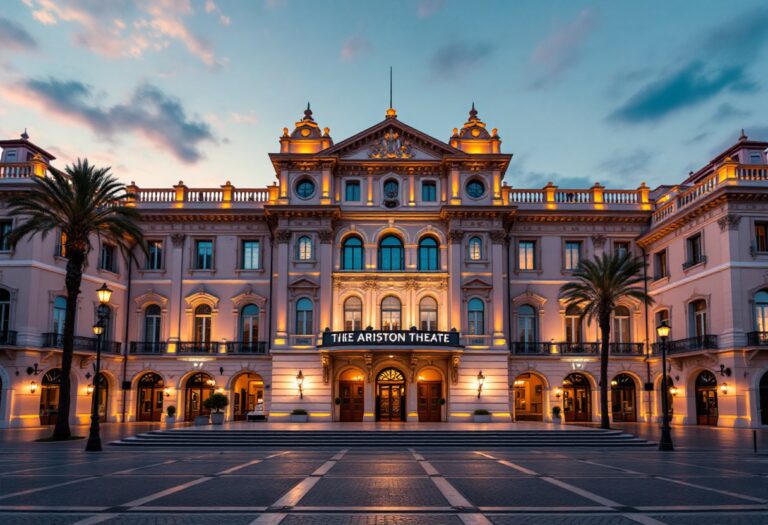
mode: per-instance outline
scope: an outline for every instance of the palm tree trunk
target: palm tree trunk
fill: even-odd
[[[59,392],[59,408],[52,438],[56,440],[67,440],[71,438],[71,432],[69,422],[70,413],[71,385],[70,379],[73,356],[77,301],[80,291],[85,254],[77,250],[68,250],[67,254],[68,258],[66,271],[65,284],[67,292],[67,303],[63,337],[61,386]]]
[[[608,371],[610,338],[610,312],[607,314],[604,313],[600,315],[599,323],[601,334],[601,349],[600,372],[600,394],[601,416],[601,428],[606,429],[610,428],[608,392]]]

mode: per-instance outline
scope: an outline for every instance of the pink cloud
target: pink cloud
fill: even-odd
[[[568,23],[557,28],[542,40],[534,50],[530,59],[531,64],[540,72],[537,84],[541,85],[555,79],[578,60],[581,50],[586,39],[594,27],[596,22],[592,9],[583,9],[576,18]]]

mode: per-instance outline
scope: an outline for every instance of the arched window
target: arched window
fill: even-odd
[[[155,348],[161,340],[161,307],[155,304],[151,304],[145,309],[144,324],[144,341],[151,351],[155,351]]]
[[[402,271],[404,267],[403,244],[401,240],[396,236],[392,235],[388,235],[380,241],[378,252],[378,267],[380,271]]]
[[[473,298],[468,303],[468,333],[471,335],[483,335],[485,331],[484,313],[485,307],[484,302],[478,298]]]
[[[579,308],[575,306],[569,306],[566,311],[565,316],[565,329],[566,343],[573,344],[580,343],[582,340],[582,336],[580,312]]]
[[[194,342],[198,344],[207,345],[211,343],[211,333],[212,311],[210,306],[205,304],[197,306],[194,312]]]
[[[755,316],[755,330],[760,333],[761,344],[765,342],[768,337],[768,290],[761,290],[755,294],[754,300]],[[766,413],[768,416],[768,407],[766,407]]]
[[[421,271],[435,271],[439,270],[439,246],[437,241],[432,237],[424,237],[419,241],[418,256],[418,269]]]
[[[431,297],[424,297],[420,302],[419,306],[420,328],[423,331],[437,331],[437,320],[438,308],[437,301]]]
[[[529,344],[537,341],[537,332],[536,313],[534,308],[530,305],[521,305],[518,309],[518,339],[520,343]]]
[[[308,236],[300,236],[297,242],[297,252],[296,259],[303,261],[308,261],[313,259],[313,246],[312,239]]]
[[[313,302],[307,298],[300,298],[296,304],[296,334],[301,335],[309,335],[313,333]]]
[[[614,309],[613,316],[613,331],[612,338],[615,343],[629,343],[631,339],[630,336],[630,313],[627,307],[622,306],[618,306]]]
[[[396,331],[401,329],[401,304],[398,298],[393,296],[389,296],[381,301],[381,329],[385,331]]]
[[[0,340],[7,341],[7,336],[10,325],[10,313],[11,297],[9,292],[5,289],[0,288]]]
[[[362,301],[357,297],[349,297],[344,303],[344,331],[357,331],[362,329]]]
[[[480,237],[475,236],[469,239],[468,246],[468,258],[473,261],[477,261],[482,259],[482,241]]]
[[[57,296],[54,301],[53,309],[52,330],[53,333],[61,335],[64,331],[64,325],[66,316],[67,304],[66,296]]]
[[[690,337],[702,337],[708,334],[707,315],[707,305],[705,300],[701,299],[691,302],[689,306],[690,326]]]
[[[259,340],[259,316],[260,312],[259,307],[253,304],[247,304],[240,310],[240,339],[241,343],[249,345],[257,343]]]
[[[358,236],[350,236],[343,242],[341,257],[341,266],[343,270],[363,270],[363,242]]]

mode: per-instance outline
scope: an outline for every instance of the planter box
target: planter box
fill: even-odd
[[[291,414],[289,417],[290,422],[308,422],[309,415],[305,414],[299,415]]]
[[[492,421],[492,415],[490,414],[474,414],[473,417],[473,422],[480,423],[487,423]]]
[[[205,415],[207,416],[196,416],[194,420],[194,426],[204,426],[209,424],[209,416]]]
[[[226,415],[222,412],[218,413],[214,412],[210,414],[211,423],[214,425],[222,425],[224,421]]]

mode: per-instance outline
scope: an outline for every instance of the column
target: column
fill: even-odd
[[[448,293],[449,325],[444,329],[449,330],[454,328],[460,332],[462,328],[461,321],[461,307],[462,303],[461,282],[462,252],[462,245],[464,234],[463,230],[450,230],[449,235],[450,249]]]
[[[333,243],[334,233],[332,230],[321,230],[318,234],[320,241],[320,319],[319,331],[324,331],[326,327],[331,327],[331,313],[333,309],[332,302],[332,290],[333,286],[331,274],[332,270]]]
[[[507,232],[503,230],[493,230],[490,235],[492,243],[492,263],[493,273],[492,282],[493,286],[492,295],[492,310],[493,314],[492,325],[493,339],[490,343],[495,346],[502,346],[506,345],[504,326],[504,307],[505,303],[504,296],[505,277],[506,269],[504,263],[504,249],[507,239]]]
[[[167,260],[174,262],[170,268],[171,287],[168,307],[169,333],[169,338],[168,353],[176,352],[176,344],[181,338],[181,329],[184,311],[182,293],[183,295],[183,283],[185,267],[189,263],[184,261],[184,252],[186,235],[178,233],[171,236],[172,246],[172,257]]]
[[[273,306],[273,313],[275,320],[275,334],[273,344],[275,346],[286,346],[288,343],[287,339],[288,333],[288,309],[287,292],[289,260],[289,242],[291,238],[291,232],[287,230],[280,230],[275,233],[275,241],[277,244],[278,255],[276,268],[272,268],[272,277],[275,287],[275,298]]]

